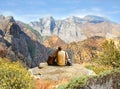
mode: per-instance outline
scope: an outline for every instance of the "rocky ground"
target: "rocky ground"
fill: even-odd
[[[31,72],[32,76],[34,76],[37,80],[36,87],[37,85],[36,89],[56,89],[54,88],[63,83],[66,83],[70,81],[71,79],[72,78],[76,76],[78,76],[82,74],[83,75],[95,75],[95,73],[91,70],[86,69],[86,68],[79,64],[74,64],[71,66],[49,66],[45,63],[41,63],[39,67],[36,67],[28,70]]]

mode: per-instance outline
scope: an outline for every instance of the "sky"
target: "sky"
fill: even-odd
[[[19,20],[28,23],[32,21],[38,21],[39,19],[40,18],[48,16],[52,16],[56,19],[58,20],[67,18],[71,16],[83,17],[87,15],[95,15],[104,17],[109,19],[115,22],[120,23],[120,0],[0,0],[0,15],[8,16],[12,16],[17,20]]]

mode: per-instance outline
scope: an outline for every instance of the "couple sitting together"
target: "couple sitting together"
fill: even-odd
[[[47,61],[48,65],[52,65],[65,66],[66,65],[71,66],[72,65],[71,61],[68,56],[67,52],[63,51],[61,47],[57,47],[59,48],[55,51],[49,56]]]

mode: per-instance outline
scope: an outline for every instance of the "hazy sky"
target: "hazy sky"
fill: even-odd
[[[0,14],[7,16],[11,15],[14,16],[15,19],[18,20],[26,22],[35,21],[39,19],[40,18],[47,16],[52,16],[56,19],[63,19],[70,16],[75,16],[82,17],[86,15],[95,15],[107,17],[109,19],[116,22],[120,23],[120,0],[0,0]]]

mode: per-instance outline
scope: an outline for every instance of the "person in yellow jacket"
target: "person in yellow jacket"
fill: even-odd
[[[58,47],[58,51],[56,61],[57,65],[61,66],[65,66],[67,64],[68,56],[67,52],[63,51],[61,47]]]

